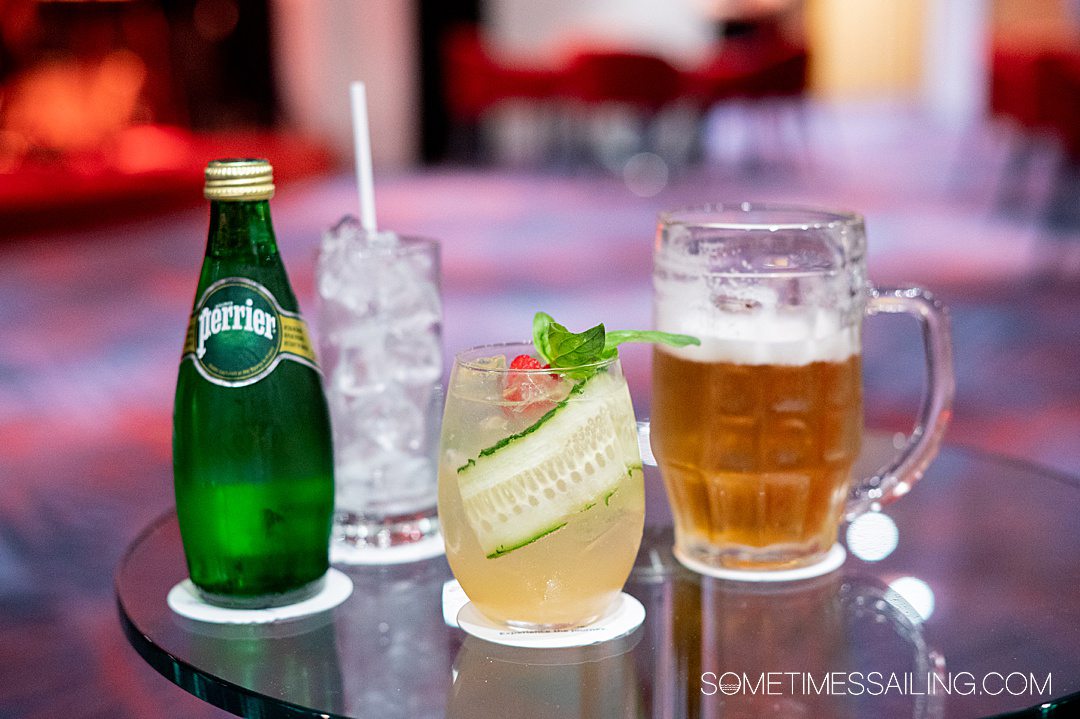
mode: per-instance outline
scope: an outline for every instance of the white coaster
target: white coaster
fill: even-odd
[[[609,641],[629,635],[642,624],[645,618],[645,609],[637,599],[621,592],[615,606],[608,614],[588,625],[574,629],[534,630],[508,628],[487,618],[469,602],[461,608],[456,618],[457,625],[468,634],[482,640],[506,646],[524,648],[562,648],[587,646]]]
[[[353,582],[341,571],[331,568],[327,572],[324,585],[320,592],[306,600],[289,605],[262,609],[238,609],[219,607],[206,603],[198,594],[190,579],[185,579],[171,589],[167,596],[168,606],[179,615],[198,621],[221,624],[261,624],[285,621],[315,614],[338,606],[352,594]]]
[[[708,576],[728,580],[754,582],[780,582],[795,581],[824,575],[834,571],[842,566],[846,558],[846,550],[837,542],[826,554],[821,561],[806,566],[790,569],[755,571],[713,567],[698,560],[684,555],[676,546],[673,551],[674,555],[681,564],[692,571]]]
[[[330,547],[330,560],[332,564],[351,565],[376,565],[399,564],[421,561],[445,554],[445,545],[441,532],[417,541],[381,548],[364,545],[354,546],[343,540],[332,540]]]
[[[450,579],[444,583],[442,594],[442,606],[444,622],[447,626],[458,628],[457,618],[459,613],[464,606],[469,603],[469,599],[456,579]]]

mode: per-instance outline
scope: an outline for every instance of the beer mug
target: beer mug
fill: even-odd
[[[654,348],[651,444],[667,489],[675,526],[675,555],[686,564],[726,570],[772,570],[801,568],[821,562],[836,542],[839,523],[902,496],[918,480],[937,451],[949,417],[954,386],[946,308],[920,287],[876,288],[866,280],[864,220],[857,214],[745,203],[684,209],[660,215],[654,254],[654,308],[656,329],[699,336],[701,346]],[[914,430],[893,462],[870,477],[852,482],[849,472],[860,451],[862,427],[861,318],[878,313],[909,313],[922,323],[928,384]]]

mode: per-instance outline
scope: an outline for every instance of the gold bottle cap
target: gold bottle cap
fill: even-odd
[[[204,197],[211,200],[228,201],[245,201],[270,199],[274,193],[272,168],[268,161],[261,159],[223,159],[210,161],[205,171]]]

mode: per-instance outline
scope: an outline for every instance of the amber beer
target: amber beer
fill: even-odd
[[[709,565],[736,568],[786,568],[812,562],[833,545],[846,497],[851,468],[859,453],[862,418],[860,358],[856,341],[823,341],[819,352],[804,345],[796,363],[784,363],[784,350],[779,345],[768,363],[735,362],[730,341],[674,350],[664,347],[654,348],[652,430],[652,443],[671,501],[680,551]]]

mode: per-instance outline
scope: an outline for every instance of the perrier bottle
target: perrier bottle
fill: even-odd
[[[221,160],[208,163],[204,196],[211,201],[209,237],[179,370],[174,411],[173,460],[177,512],[191,580],[208,602],[233,607],[267,607],[299,601],[319,591],[328,567],[328,549],[333,507],[333,463],[329,416],[313,351],[275,243],[268,201],[274,190],[271,165],[263,160]]]

